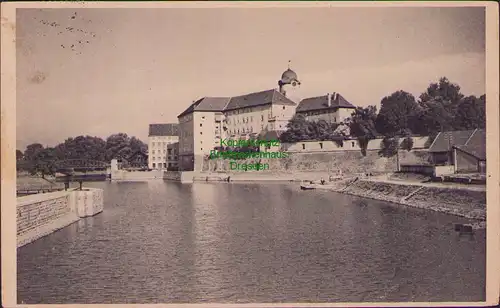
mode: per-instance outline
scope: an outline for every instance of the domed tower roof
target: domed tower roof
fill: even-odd
[[[292,70],[289,68],[282,74],[281,79],[283,81],[287,81],[298,80],[297,74]]]
[[[290,69],[290,60],[289,62],[288,69],[285,71],[283,73],[279,82],[279,85],[294,84],[292,85],[299,84],[300,86],[300,82],[297,75],[294,71]]]

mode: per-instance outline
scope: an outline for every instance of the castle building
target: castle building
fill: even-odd
[[[176,123],[168,123],[166,124],[149,124],[148,145],[148,167],[151,169],[167,169],[170,163],[171,167],[173,163],[177,164],[178,157],[177,156],[177,152],[174,144],[179,142],[179,125]]]
[[[351,116],[352,112],[356,109],[356,107],[339,94],[334,92],[321,96],[302,99],[296,109],[296,113],[304,115],[308,121],[313,121],[324,120],[330,123],[341,123]]]
[[[204,156],[209,155],[210,151],[221,146],[221,140],[228,139],[242,139],[255,138],[263,131],[284,131],[288,122],[294,115],[298,100],[297,91],[301,84],[295,72],[288,68],[282,75],[278,83],[278,89],[273,89],[251,93],[233,97],[205,97],[196,101],[178,116],[179,122],[179,170],[199,170]]]

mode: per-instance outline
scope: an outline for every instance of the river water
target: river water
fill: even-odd
[[[299,190],[296,184],[263,184],[209,183],[181,184],[173,182],[153,181],[149,182],[93,183],[88,186],[105,188],[104,212],[94,217],[87,218],[19,249],[17,255],[18,302],[27,304],[90,303],[285,302],[440,301],[485,301],[485,231],[479,231],[473,236],[460,236],[453,229],[453,223],[467,221],[457,217],[329,192]]]

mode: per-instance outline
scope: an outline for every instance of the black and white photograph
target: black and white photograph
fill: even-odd
[[[341,2],[145,2],[50,2],[2,3],[2,96],[2,288],[4,307],[69,304],[204,304],[208,306],[241,305],[296,307],[303,305],[407,305],[497,305],[499,301],[499,179],[498,2]]]

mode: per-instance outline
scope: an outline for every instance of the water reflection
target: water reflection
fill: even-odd
[[[485,254],[485,233],[478,233],[473,237],[460,237],[452,229],[453,223],[466,221],[452,216],[403,207],[387,203],[324,191],[299,191],[295,185],[220,183],[199,183],[184,185],[173,182],[154,182],[91,183],[105,188],[105,207],[103,213],[80,221],[18,250],[18,298],[26,303],[90,303],[275,302],[380,301],[473,301],[484,300]]]

